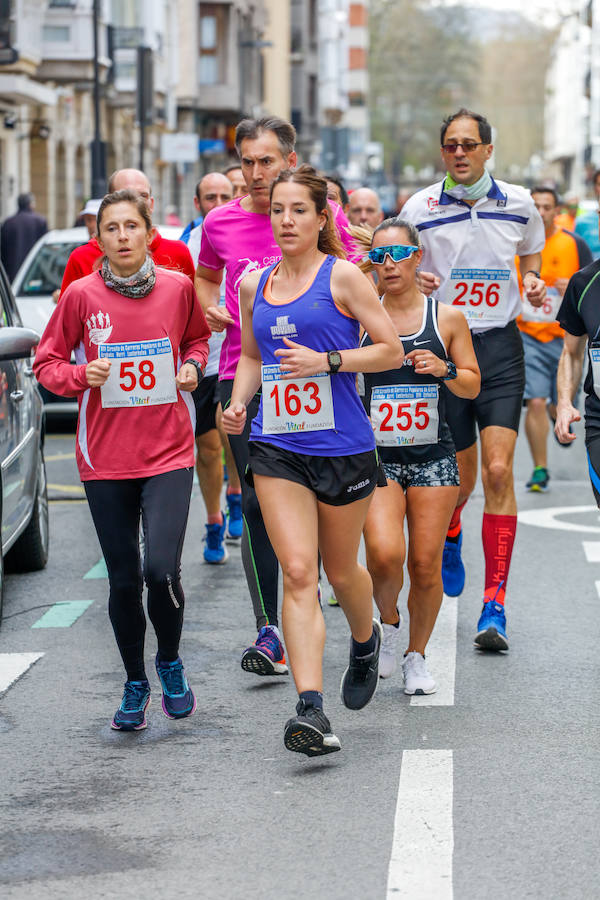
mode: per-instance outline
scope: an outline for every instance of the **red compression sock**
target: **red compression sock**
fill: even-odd
[[[508,575],[516,532],[517,520],[516,515],[495,515],[484,513],[482,525],[482,537],[485,560],[485,583],[484,602],[492,599],[503,605]]]
[[[467,501],[465,500],[462,504],[456,507],[452,515],[447,533],[447,538],[457,540],[461,530],[461,513]]]

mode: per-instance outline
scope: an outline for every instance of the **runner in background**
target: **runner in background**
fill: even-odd
[[[195,280],[196,289],[211,329],[226,332],[221,352],[219,370],[219,397],[224,411],[229,403],[240,352],[239,285],[247,274],[274,263],[281,258],[281,251],[274,239],[269,215],[271,186],[281,172],[296,165],[297,159],[294,149],[296,133],[291,123],[276,117],[245,119],[236,128],[236,144],[248,190],[247,195],[210,212],[203,223],[202,240]],[[230,443],[242,484],[242,502],[245,527],[242,537],[242,557],[258,630],[257,640],[244,651],[241,664],[245,671],[261,675],[278,675],[288,673],[278,627],[278,563],[267,534],[254,488],[242,480],[248,461],[248,439],[251,422],[258,410],[260,398],[258,393],[249,404],[246,429],[240,435],[230,436]],[[333,221],[347,250],[354,253],[354,246],[347,229],[347,221],[338,205],[330,203]],[[226,308],[219,307],[219,288],[225,271],[226,282]],[[292,328],[283,314],[277,326],[281,335],[292,334]]]
[[[233,199],[237,199],[243,197],[248,193],[248,189],[246,183],[243,172],[238,163],[227,168],[223,173],[230,181],[233,187]]]
[[[148,204],[134,191],[120,191],[105,196],[98,212],[98,239],[103,258],[100,269],[68,286],[46,328],[35,357],[34,372],[40,382],[54,392],[78,397],[79,409],[76,443],[77,462],[108,571],[109,583],[109,615],[127,675],[123,698],[111,724],[117,730],[139,730],[146,727],[145,713],[151,697],[144,659],[145,615],[142,600],[143,585],[139,540],[140,516],[143,520],[145,540],[143,574],[148,590],[148,615],[156,633],[158,648],[155,663],[163,694],[162,709],[169,718],[184,718],[192,713],[197,705],[178,653],[185,600],[180,578],[180,563],[188,514],[194,463],[193,404],[189,394],[196,386],[207,358],[209,331],[189,277],[156,266],[148,251],[154,236]],[[74,350],[76,365],[70,362]]]
[[[374,232],[369,258],[377,270],[379,287],[383,290],[382,303],[402,341],[405,355],[404,364],[397,369],[361,375],[359,381],[366,409],[371,418],[378,449],[388,483],[386,488],[377,488],[366,518],[364,531],[367,566],[373,580],[374,599],[380,611],[383,634],[379,668],[380,678],[391,677],[397,666],[401,620],[397,605],[403,582],[403,570],[406,554],[403,525],[408,522],[408,550],[410,634],[402,666],[406,694],[430,694],[438,689],[426,666],[425,650],[435,624],[443,596],[441,567],[445,536],[458,496],[459,476],[453,442],[445,416],[446,386],[457,396],[473,399],[479,391],[480,377],[469,330],[462,313],[423,295],[416,283],[416,273],[422,257],[418,232],[415,227],[399,217],[386,219]],[[370,346],[372,338],[365,332],[360,347]]]
[[[573,402],[582,374],[585,351],[587,343],[589,363],[584,383],[585,399],[585,440],[590,478],[596,502],[600,509],[600,260],[597,260],[571,277],[558,313],[558,322],[565,330],[562,355],[559,362],[557,379],[558,399],[555,432],[559,441],[568,444],[577,439],[571,428],[574,422],[580,421],[581,416]]]
[[[229,559],[224,539],[238,543],[242,534],[242,507],[240,482],[227,436],[220,426],[220,409],[217,389],[219,359],[225,332],[214,332],[209,341],[209,357],[203,379],[192,395],[196,408],[196,471],[207,514],[205,544],[203,556],[207,564],[223,564]],[[203,218],[213,209],[230,201],[233,196],[233,187],[228,178],[220,173],[207,173],[198,184],[197,191],[201,221],[188,235],[188,247],[195,267],[197,261],[201,243]],[[226,494],[227,514],[221,512],[221,495],[224,477],[222,456],[224,452],[228,470],[228,482]],[[222,279],[220,293],[220,305],[225,308],[225,283]]]
[[[350,709],[364,708],[376,690],[381,627],[372,617],[372,579],[357,561],[363,523],[380,472],[372,429],[356,391],[355,372],[394,368],[403,362],[402,346],[372,287],[357,267],[339,258],[345,256],[327,199],[327,182],[308,165],[295,171],[282,171],[272,187],[270,222],[283,259],[244,278],[241,285],[242,347],[229,407],[224,412],[222,421],[230,434],[240,434],[246,426],[247,408],[262,382],[261,402],[250,432],[249,469],[256,488],[268,533],[281,565],[284,580],[283,623],[286,644],[299,697],[295,716],[286,723],[283,740],[287,749],[313,756],[341,749],[323,709],[322,661],[326,625],[317,599],[319,549],[327,575],[347,619],[352,633],[349,665],[341,681],[342,702]],[[373,337],[373,346],[358,349],[359,321]]]
[[[526,404],[525,430],[535,469],[526,485],[531,492],[545,492],[550,480],[547,458],[547,441],[549,429],[549,419],[555,422],[557,396],[556,379],[559,359],[562,351],[564,333],[556,321],[558,310],[570,277],[577,271],[592,262],[592,254],[583,239],[555,225],[559,205],[558,196],[552,187],[532,188],[532,198],[544,224],[546,241],[542,254],[541,275],[547,286],[546,298],[541,307],[534,307],[524,298],[522,312],[517,321],[522,337],[525,356],[526,380],[524,396]]]
[[[423,248],[421,284],[435,291],[439,299],[462,310],[468,320],[482,380],[480,393],[474,401],[447,395],[447,414],[457,453],[460,475],[459,500],[448,530],[442,568],[444,591],[451,596],[461,595],[466,576],[461,556],[462,534],[460,514],[475,485],[478,464],[477,428],[480,434],[482,479],[485,499],[482,529],[485,570],[482,613],[477,626],[475,645],[481,649],[508,650],[504,601],[517,522],[513,472],[514,451],[520,418],[525,378],[522,342],[515,320],[522,307],[514,258],[518,256],[526,297],[536,307],[544,303],[545,286],[539,275],[544,238],[544,226],[529,194],[524,188],[493,179],[484,167],[493,152],[491,128],[485,117],[462,108],[444,121],[441,130],[441,155],[447,174],[444,180],[416,193],[405,205],[401,214],[419,230]]]

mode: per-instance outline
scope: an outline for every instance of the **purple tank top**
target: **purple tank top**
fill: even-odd
[[[332,298],[330,283],[331,273],[336,257],[327,255],[310,286],[301,295],[286,303],[269,303],[264,296],[265,285],[276,264],[263,271],[256,293],[253,309],[253,329],[263,364],[263,394],[258,412],[252,423],[250,440],[266,442],[301,454],[320,456],[341,456],[367,452],[375,448],[373,431],[357,391],[355,374],[346,372],[291,381],[278,379],[279,358],[274,355],[275,350],[285,348],[284,337],[319,352],[359,347],[359,323],[338,310]],[[333,427],[311,427],[318,423],[322,425],[330,420]]]

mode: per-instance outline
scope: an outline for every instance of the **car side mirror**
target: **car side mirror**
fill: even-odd
[[[39,343],[41,338],[36,332],[28,328],[22,327],[6,327],[0,329],[0,361],[12,360],[29,358]]]

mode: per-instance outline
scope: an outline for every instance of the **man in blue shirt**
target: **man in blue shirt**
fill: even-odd
[[[599,216],[597,210],[593,210],[584,213],[576,218],[575,233],[583,238],[588,245],[594,259],[600,258],[600,249]],[[593,177],[594,192],[600,204],[600,170],[595,170]]]

